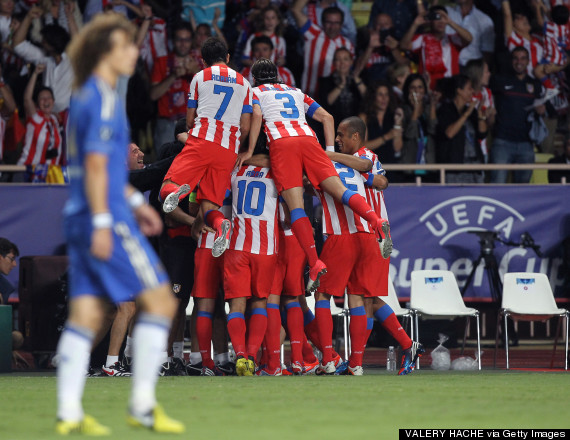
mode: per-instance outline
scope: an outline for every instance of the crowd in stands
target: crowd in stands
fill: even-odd
[[[40,0],[0,0],[0,36],[2,40],[1,79],[0,157],[1,163],[27,165],[30,171],[23,179],[40,181],[54,177],[49,168],[66,164],[66,119],[74,76],[65,51],[74,34],[96,13],[111,9],[126,16],[138,25],[139,64],[135,75],[118,86],[126,101],[133,141],[153,160],[162,144],[169,141],[177,119],[184,117],[188,87],[194,74],[204,67],[200,54],[201,43],[211,35],[228,42],[233,66],[251,79],[250,67],[257,58],[269,57],[278,65],[281,78],[318,100],[338,121],[359,114],[368,124],[368,146],[378,153],[383,163],[534,163],[536,151],[553,155],[557,161],[564,157],[564,145],[554,140],[568,132],[568,97],[567,70],[570,45],[569,2],[565,0],[522,0],[518,1],[480,0],[374,0],[367,26],[356,27],[349,0],[264,0],[212,2],[193,0]],[[507,182],[507,171],[498,171],[486,176],[481,172],[449,173],[448,182]],[[418,173],[430,180],[430,173],[421,171],[393,173],[392,182],[412,181]],[[530,172],[519,172],[512,178],[514,182],[529,182]],[[511,92],[518,87],[523,95]]]

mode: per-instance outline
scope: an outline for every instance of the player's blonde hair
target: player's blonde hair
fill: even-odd
[[[81,29],[80,33],[72,39],[68,49],[68,54],[75,76],[74,85],[75,89],[81,87],[93,72],[103,56],[112,50],[111,35],[117,30],[125,32],[130,39],[134,40],[136,33],[136,27],[120,14],[109,12],[97,15]]]

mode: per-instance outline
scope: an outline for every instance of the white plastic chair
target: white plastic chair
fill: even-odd
[[[416,341],[420,341],[419,334],[418,317],[421,316],[432,319],[438,319],[462,316],[466,318],[466,329],[463,342],[462,354],[465,346],[466,335],[470,317],[476,317],[477,331],[478,367],[481,371],[480,326],[479,311],[473,308],[466,307],[463,301],[457,282],[453,273],[449,271],[437,270],[422,270],[411,272],[411,283],[410,306],[415,318]],[[419,358],[417,366],[419,369]]]
[[[539,273],[514,272],[516,273],[505,273],[504,280],[502,302],[499,314],[504,316],[504,334],[506,358],[506,370],[510,368],[509,361],[507,319],[509,317],[514,320],[533,321],[544,321],[556,316],[566,318],[565,353],[565,370],[568,370],[568,334],[569,314],[568,310],[558,308],[547,275]],[[497,327],[495,350],[495,361],[498,347],[499,326]],[[555,351],[558,336],[558,331],[554,343],[553,356]]]

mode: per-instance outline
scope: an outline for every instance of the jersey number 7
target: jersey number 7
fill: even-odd
[[[232,96],[234,91],[231,87],[214,84],[214,94],[224,94],[224,97],[220,106],[215,116],[215,120],[220,120],[223,116],[227,108]]]

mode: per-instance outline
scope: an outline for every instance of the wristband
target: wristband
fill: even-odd
[[[335,149],[334,145],[332,146],[326,146],[326,151],[333,152],[335,151]]]
[[[105,229],[110,228],[113,224],[113,218],[110,212],[104,212],[92,215],[92,225],[94,229]]]
[[[128,197],[127,201],[131,210],[135,211],[136,210],[146,202],[144,197],[139,191],[135,191]]]

